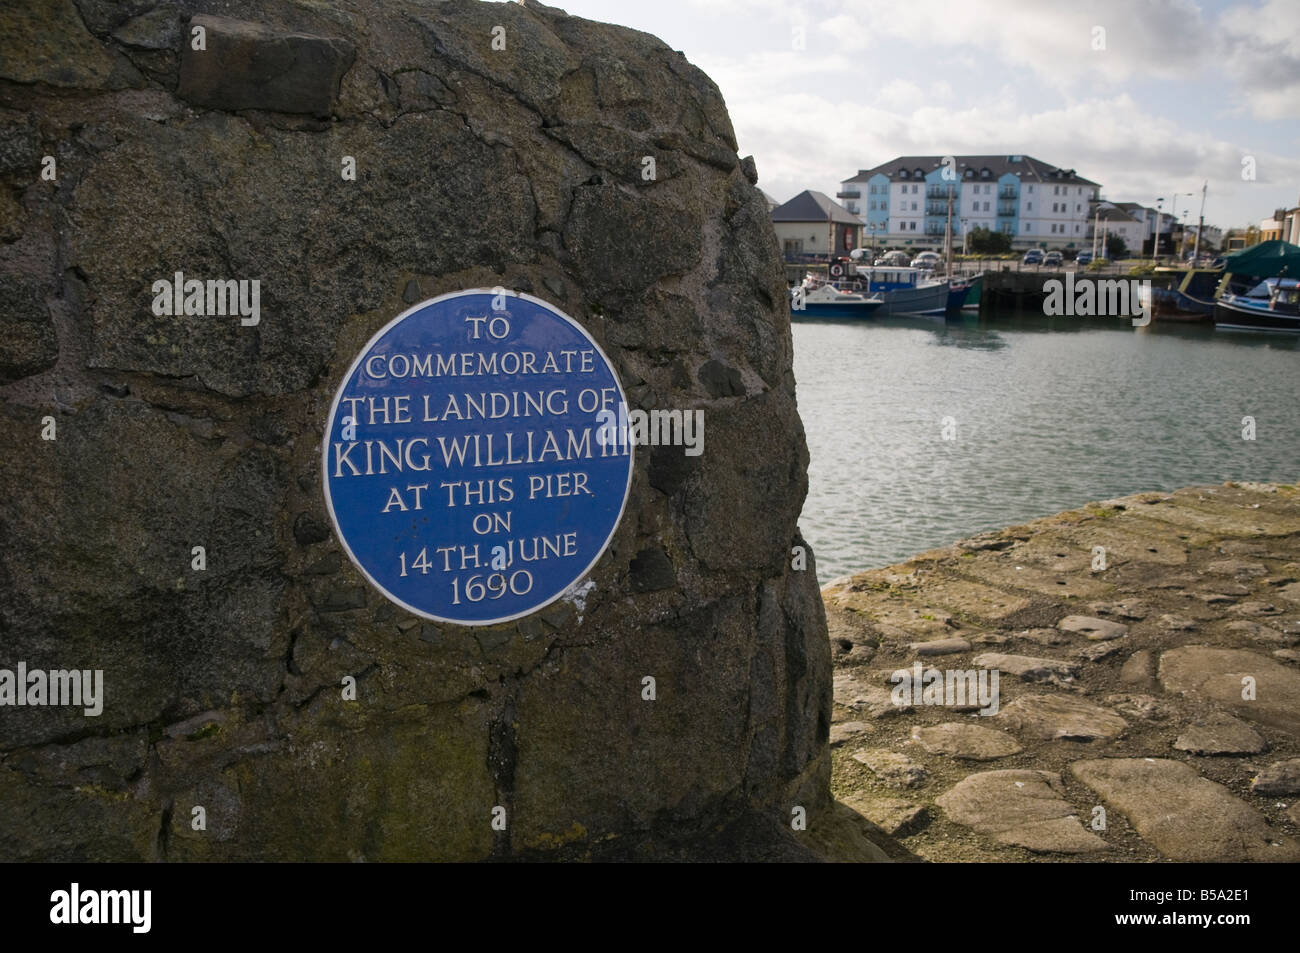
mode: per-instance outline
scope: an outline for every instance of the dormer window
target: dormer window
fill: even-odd
[[[990,170],[986,167],[981,169],[980,174],[981,178],[985,179],[990,178],[991,174]]]
[[[908,171],[904,169],[900,169],[898,173],[900,178],[908,178]]]
[[[974,169],[967,168],[964,172],[964,178],[974,178]]]
[[[914,176],[917,178],[923,178],[924,174],[923,169],[917,168],[914,172]]]

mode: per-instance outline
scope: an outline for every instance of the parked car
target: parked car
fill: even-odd
[[[1042,249],[1030,249],[1024,253],[1022,260],[1022,264],[1030,264],[1041,265],[1044,260]]]
[[[884,256],[875,260],[874,266],[906,267],[909,263],[909,257],[905,252],[898,250],[887,252]]]
[[[911,267],[923,269],[934,269],[942,260],[941,256],[934,252],[926,251],[918,254],[911,262]]]
[[[1089,251],[1080,251],[1076,256],[1075,261],[1077,266],[1080,268],[1086,267],[1089,263],[1093,261],[1093,254]]]
[[[1063,257],[1060,251],[1049,251],[1044,255],[1042,263],[1046,266],[1056,266],[1058,267],[1063,265]]]

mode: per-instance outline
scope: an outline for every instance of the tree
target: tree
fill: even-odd
[[[996,232],[984,227],[978,227],[967,232],[967,250],[973,254],[990,255],[1005,253],[1011,251],[1011,237],[1003,232]]]
[[[1123,237],[1115,234],[1109,234],[1106,238],[1106,256],[1112,261],[1118,261],[1123,259],[1129,257],[1129,251]]]

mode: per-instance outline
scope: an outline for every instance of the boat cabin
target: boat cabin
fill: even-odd
[[[856,272],[867,284],[870,292],[885,292],[904,289],[913,289],[917,287],[922,275],[921,269],[908,267],[877,266],[879,267],[857,267]]]

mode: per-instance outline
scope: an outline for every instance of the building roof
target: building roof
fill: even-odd
[[[1140,207],[1132,203],[1115,203],[1107,201],[1090,203],[1089,217],[1096,216],[1098,208],[1101,208],[1105,218],[1112,222],[1142,222],[1143,220],[1131,214],[1134,209]]]
[[[822,193],[814,190],[805,190],[772,211],[771,218],[773,222],[832,222],[856,225],[863,224],[860,219]]]
[[[978,179],[982,170],[988,168],[991,178],[996,179],[1008,173],[1018,175],[1022,182],[1053,184],[1076,184],[1094,186],[1099,184],[1078,175],[1074,169],[1064,169],[1027,155],[964,155],[954,157],[959,178],[965,178],[965,170],[970,167]],[[846,182],[863,182],[878,174],[886,175],[891,181],[914,181],[916,169],[926,174],[942,166],[945,156],[901,156],[868,170],[861,170]]]
[[[770,195],[759,188],[760,193],[766,202],[770,210],[776,208],[780,203]]]

